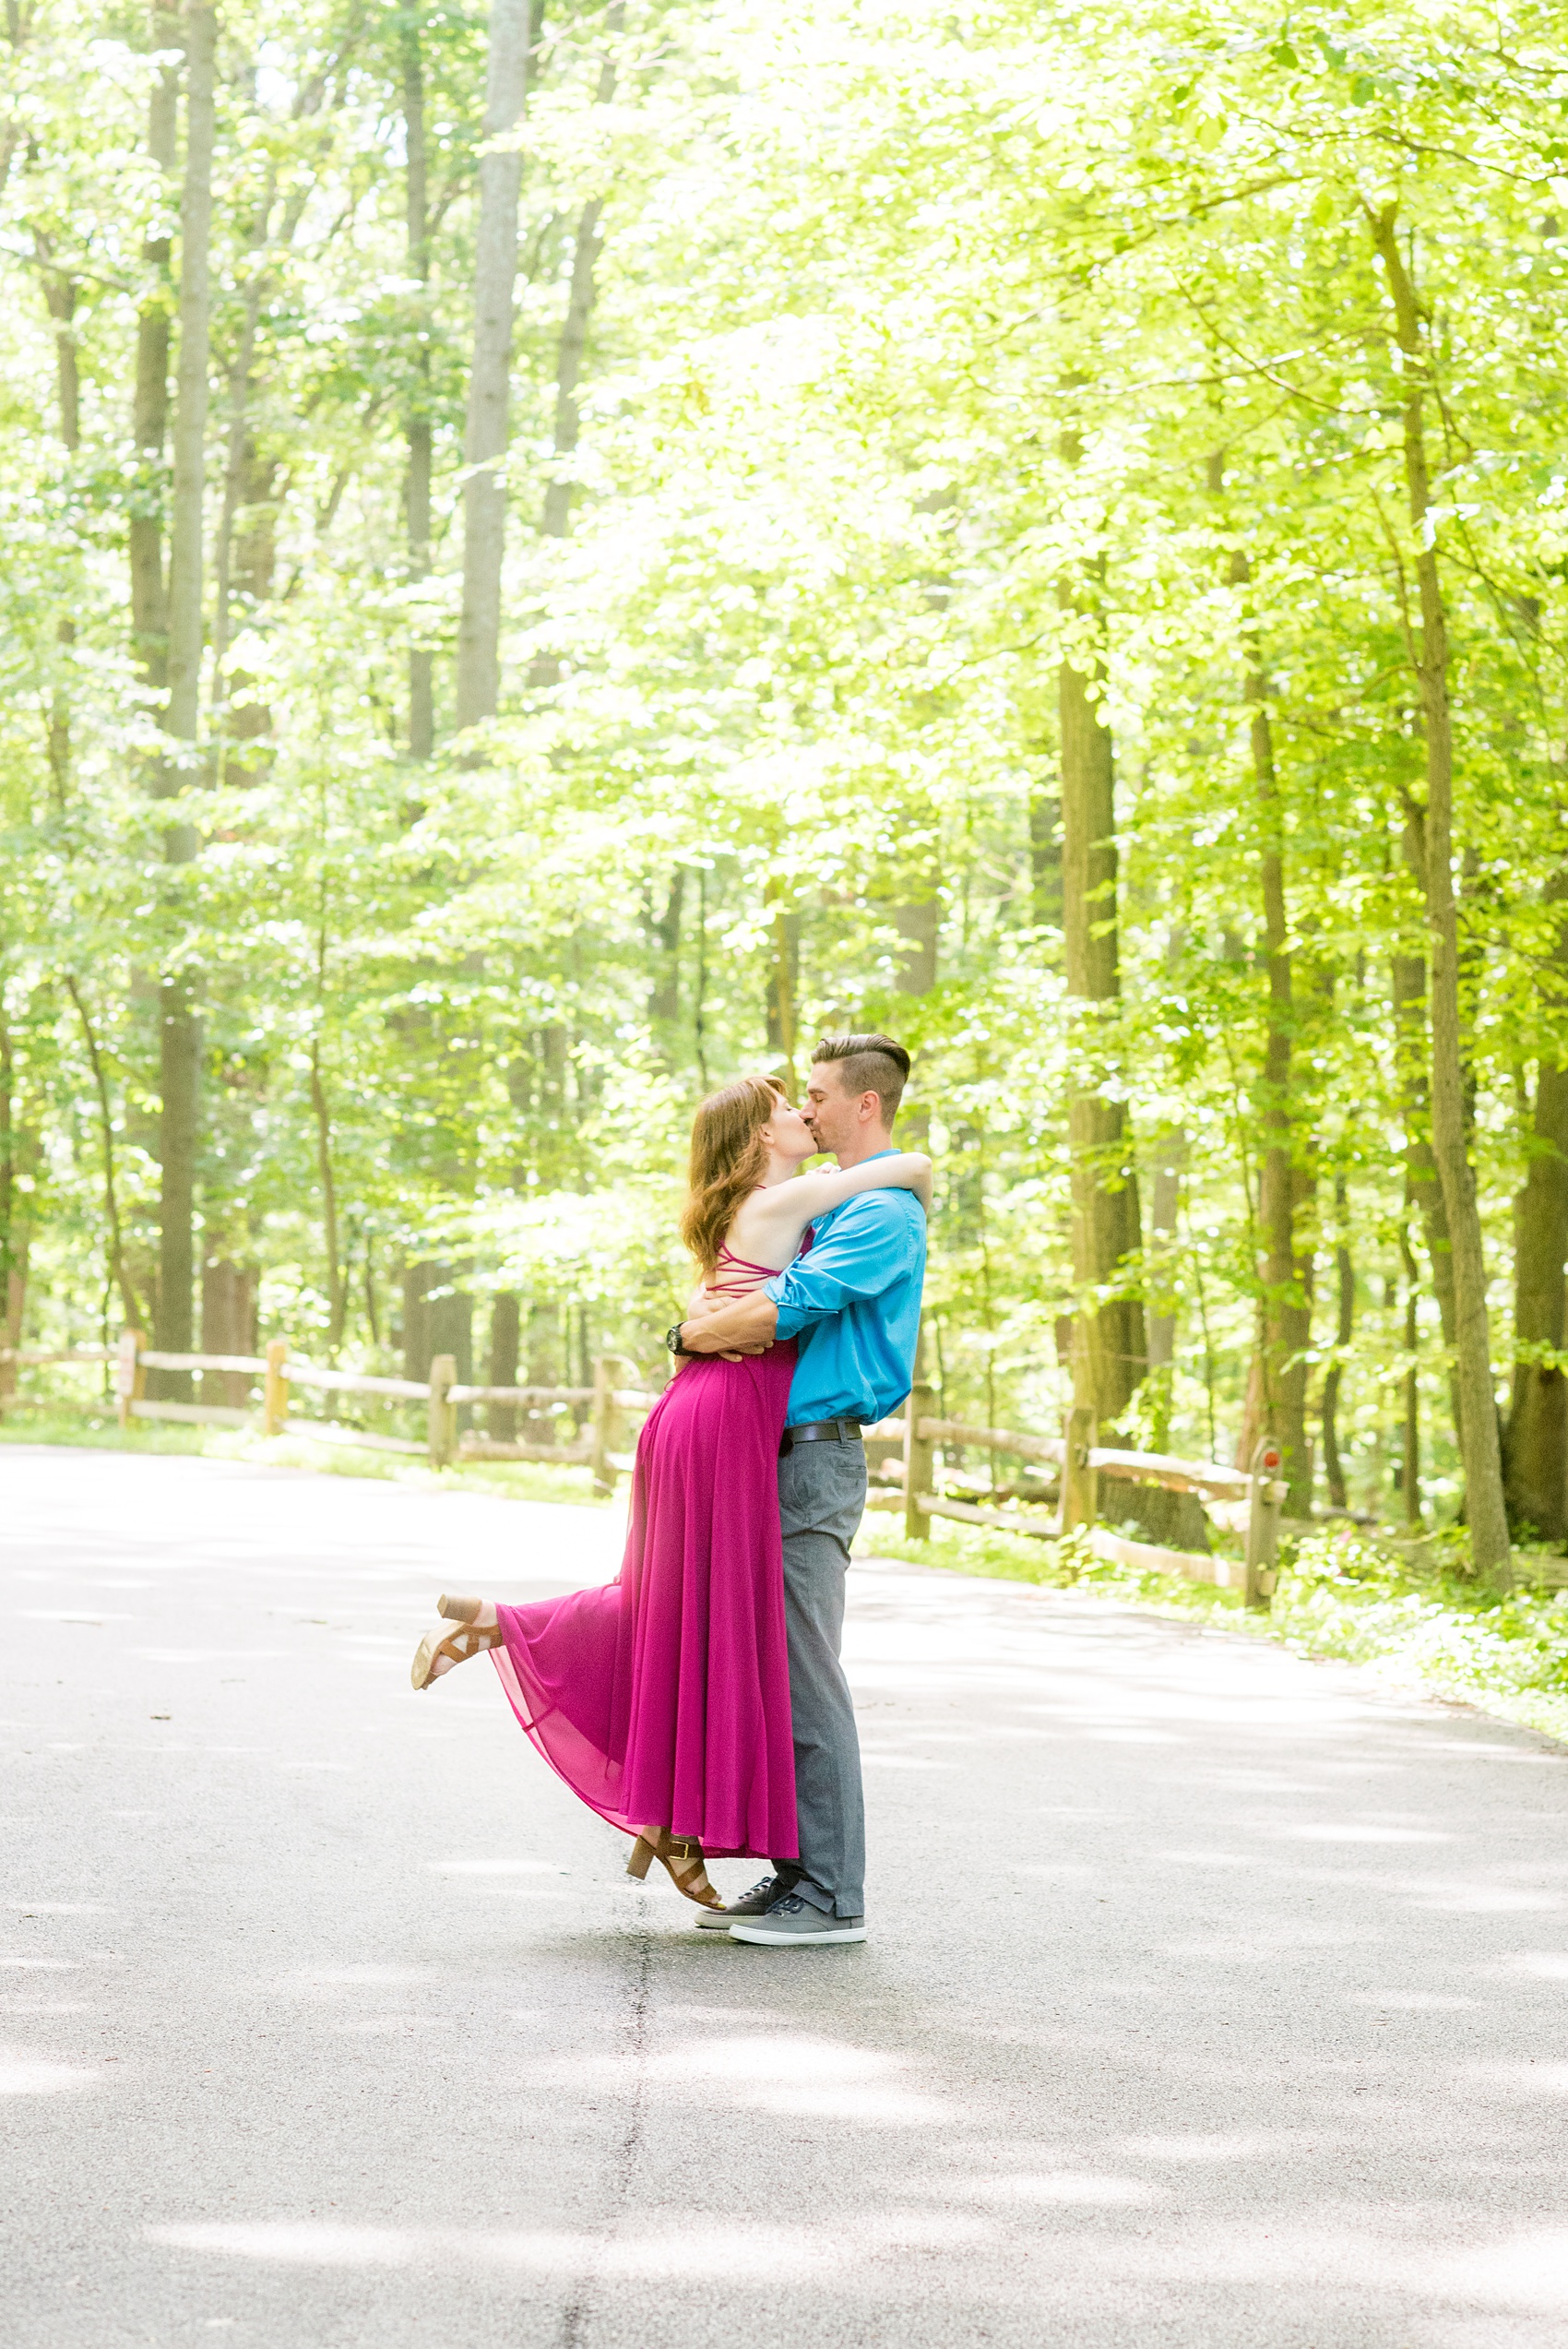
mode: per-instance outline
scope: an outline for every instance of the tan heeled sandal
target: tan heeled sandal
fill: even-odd
[[[443,1636],[436,1628],[426,1633],[419,1644],[410,1671],[411,1685],[416,1690],[427,1687],[439,1676],[435,1665],[444,1659],[454,1664],[502,1644],[504,1636],[499,1624],[481,1627],[463,1618],[457,1628]],[[481,1603],[474,1602],[476,1613]]]
[[[697,1904],[712,1909],[723,1908],[724,1902],[707,1878],[701,1843],[696,1838],[672,1836],[667,1829],[645,1829],[636,1839],[625,1870],[635,1880],[644,1880],[654,1859],[662,1864],[678,1891]]]

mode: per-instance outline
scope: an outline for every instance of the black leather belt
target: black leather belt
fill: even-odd
[[[861,1424],[851,1420],[829,1420],[785,1428],[779,1446],[779,1457],[788,1456],[797,1443],[821,1442],[829,1440],[847,1441],[861,1441],[862,1434]]]

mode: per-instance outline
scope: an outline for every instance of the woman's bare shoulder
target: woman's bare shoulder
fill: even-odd
[[[801,1228],[809,1218],[809,1211],[785,1214],[769,1204],[779,1191],[795,1189],[792,1183],[742,1200],[725,1236],[724,1245],[733,1256],[781,1271],[792,1258]]]

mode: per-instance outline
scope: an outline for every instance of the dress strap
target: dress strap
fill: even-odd
[[[765,1267],[740,1258],[725,1245],[721,1243],[718,1261],[728,1264],[741,1270],[760,1273],[766,1278],[776,1277],[777,1268]]]

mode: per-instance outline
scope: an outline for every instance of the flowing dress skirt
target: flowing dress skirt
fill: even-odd
[[[786,1341],[757,1356],[690,1358],[649,1413],[637,1448],[628,1540],[618,1580],[524,1606],[496,1608],[505,1643],[491,1653],[523,1730],[566,1783],[604,1818],[631,1833],[650,1825],[698,1838],[708,1854],[790,1857],[799,1852],[776,1461],[797,1349]]]

